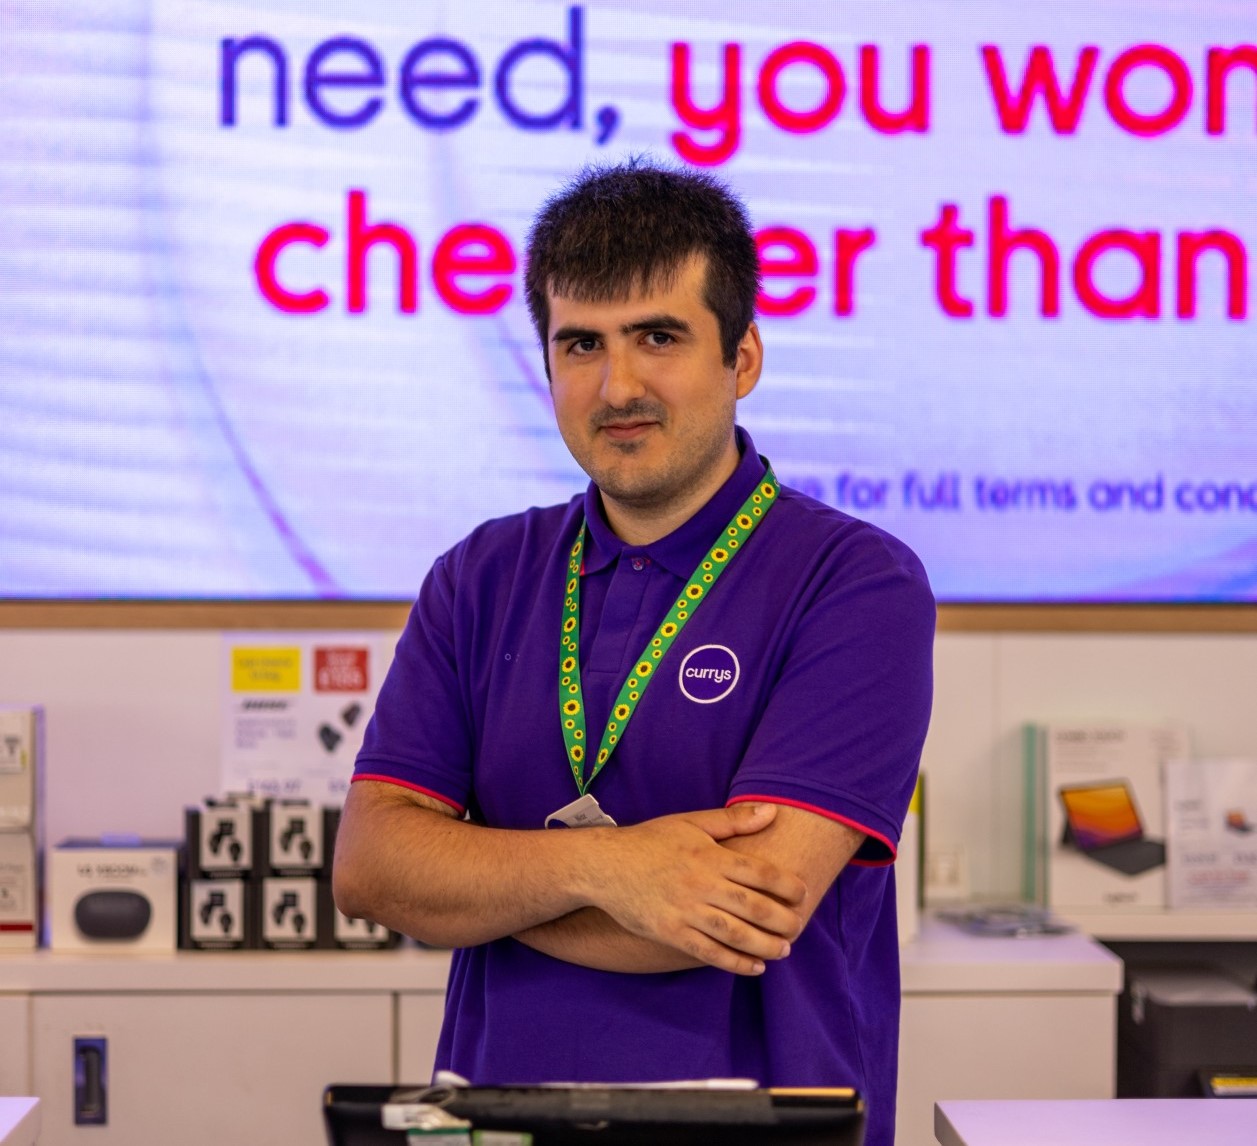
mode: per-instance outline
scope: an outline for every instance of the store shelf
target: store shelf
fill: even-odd
[[[269,993],[324,991],[445,991],[450,953],[406,947],[390,951],[180,951],[164,954],[85,954],[38,951],[0,953],[0,992],[29,991],[42,993],[259,991]]]
[[[928,916],[922,921],[920,935],[900,948],[902,990],[905,996],[916,994],[952,994],[980,995],[1010,992],[1089,992],[1117,994],[1122,988],[1122,963],[1110,952],[1083,933],[1015,938],[973,936],[946,922]]]
[[[1234,941],[1257,941],[1257,911],[1147,911],[1122,913],[1102,910],[1054,909],[1055,916],[1097,939],[1108,940],[1191,941],[1195,940]]]

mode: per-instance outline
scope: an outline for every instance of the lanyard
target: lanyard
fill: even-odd
[[[586,747],[585,720],[579,656],[581,560],[587,531],[585,520],[570,553],[564,602],[560,656],[559,707],[568,760],[580,795],[584,795],[610,758],[653,675],[655,669],[718,578],[756,528],[778,495],[779,484],[769,465],[762,480],[720,534],[694,572],[627,677],[614,704],[598,750],[593,771],[585,778]]]

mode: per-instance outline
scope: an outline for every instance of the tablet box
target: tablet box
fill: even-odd
[[[113,840],[108,837],[101,839],[68,839],[51,850],[48,860],[48,906],[50,945],[54,950],[84,952],[170,952],[176,948],[178,883],[180,842],[176,841]]]
[[[1111,724],[1053,725],[1044,729],[1044,810],[1048,906],[1060,909],[1102,909],[1108,911],[1159,910],[1165,908],[1167,883],[1162,774],[1163,761],[1189,756],[1187,730],[1177,723],[1156,727],[1115,723]]]
[[[260,887],[258,934],[261,948],[290,950],[312,948],[319,944],[320,916],[316,879],[311,876],[277,876],[262,879]]]
[[[0,949],[34,949],[37,945],[39,930],[39,905],[37,893],[37,851],[32,833],[25,831],[0,831]]]
[[[307,801],[276,800],[257,813],[261,824],[259,834],[267,845],[262,866],[265,875],[302,874],[318,875],[330,871],[337,809],[319,807]]]
[[[255,917],[257,886],[241,878],[189,879],[186,884],[181,921],[180,946],[187,949],[226,950],[253,948],[257,946]]]
[[[339,911],[334,902],[330,880],[320,880],[318,890],[320,905],[321,920],[330,922],[330,926],[324,926],[318,943],[321,947],[345,950],[377,950],[395,947],[401,942],[401,935],[375,922],[362,919],[352,919]]]
[[[190,879],[225,878],[241,878],[260,874],[258,867],[265,849],[265,843],[261,836],[261,810],[250,804],[236,801],[218,802],[210,801],[203,807],[185,809],[185,835],[187,846],[188,875]]]
[[[0,706],[0,831],[26,830],[34,832],[38,826],[37,810],[39,799],[38,791],[43,773],[44,714],[41,706]]]

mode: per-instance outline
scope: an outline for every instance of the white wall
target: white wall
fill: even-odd
[[[1257,755],[1257,635],[1047,635],[942,633],[936,644],[936,708],[923,762],[927,777],[927,846],[965,851],[972,892],[979,897],[1016,897],[1020,886],[1021,775],[1020,728],[1025,721],[1100,719],[1159,721],[1173,718],[1187,722],[1200,753]],[[45,823],[48,840],[112,830],[160,836],[181,835],[181,808],[219,790],[221,634],[215,631],[0,630],[0,702],[42,702],[47,708],[48,730]]]

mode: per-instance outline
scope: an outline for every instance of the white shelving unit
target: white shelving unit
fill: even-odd
[[[429,1078],[443,1009],[448,953],[407,948],[386,952],[183,952],[145,957],[73,955],[43,951],[0,956],[0,1093],[37,1095],[41,1101],[41,1146],[108,1146],[166,1140],[176,1127],[181,1146],[261,1146],[278,1141],[323,1141],[319,1095],[328,1082],[415,1083]],[[918,939],[900,948],[903,998],[897,1146],[933,1146],[933,1106],[939,1099],[1102,1098],[1113,1094],[1115,997],[1122,985],[1122,963],[1084,934],[1012,940],[975,938],[928,918]],[[73,1039],[87,1035],[108,1039],[108,1126],[76,1126],[73,1119]]]
[[[1257,941],[1257,912],[1174,910],[1122,913],[1097,909],[1093,911],[1083,910],[1057,910],[1053,914],[1089,935],[1100,940],[1189,941]]]

